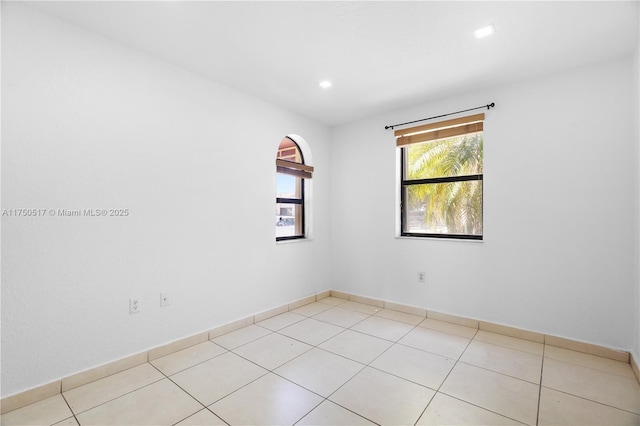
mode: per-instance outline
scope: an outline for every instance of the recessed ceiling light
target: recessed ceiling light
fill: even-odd
[[[319,83],[319,86],[324,89],[326,89],[332,86],[332,83],[330,81],[324,80]]]
[[[490,35],[494,33],[495,33],[495,29],[493,25],[489,25],[487,26],[479,29],[474,32],[475,37],[479,39]]]

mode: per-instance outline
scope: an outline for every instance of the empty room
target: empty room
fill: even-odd
[[[407,1],[1,1],[1,425],[640,425],[640,1]]]

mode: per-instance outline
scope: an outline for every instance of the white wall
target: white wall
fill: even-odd
[[[20,5],[2,2],[2,208],[76,209],[81,208],[129,208],[128,218],[68,217],[2,217],[2,397],[198,332],[329,288],[329,171],[328,130],[321,125],[56,20],[34,13]],[[274,224],[275,156],[281,137],[293,133],[302,136],[310,145],[316,170],[313,181],[314,241],[276,245]],[[127,303],[132,295],[142,299],[142,313],[129,315]],[[160,291],[170,291],[170,307],[159,308]]]
[[[628,350],[634,343],[634,287],[634,215],[636,169],[634,104],[632,62],[630,58],[616,62],[577,70],[554,76],[428,103],[421,106],[374,117],[335,129],[331,138],[335,154],[332,159],[332,280],[334,287],[344,291],[424,307],[434,310]],[[484,197],[484,242],[402,239],[395,238],[397,168],[393,132],[383,126],[486,104],[494,101],[497,107],[487,112],[485,124]],[[417,271],[426,271],[427,284],[417,283]]]

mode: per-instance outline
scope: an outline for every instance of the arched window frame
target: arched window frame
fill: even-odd
[[[308,164],[310,153],[306,142],[299,135],[288,135],[280,142],[276,158],[276,241],[302,240],[310,237],[310,205],[311,179],[314,168]],[[283,175],[295,178],[295,190],[288,196],[281,196],[280,180]],[[291,205],[295,213],[291,216],[282,214],[282,204]],[[294,226],[292,234],[287,228],[293,218]],[[291,153],[282,151],[295,149],[296,153],[293,157]],[[282,147],[289,142],[289,147]]]

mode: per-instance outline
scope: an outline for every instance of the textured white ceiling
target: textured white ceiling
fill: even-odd
[[[480,88],[511,82],[605,60],[631,55],[638,43],[639,1],[508,2],[356,1],[279,2],[165,1],[47,1],[27,3],[32,7],[273,103],[331,125],[341,124],[366,116]],[[481,40],[474,39],[473,31],[488,24],[495,25],[496,34]],[[326,91],[317,87],[321,79],[330,79],[334,86]]]

